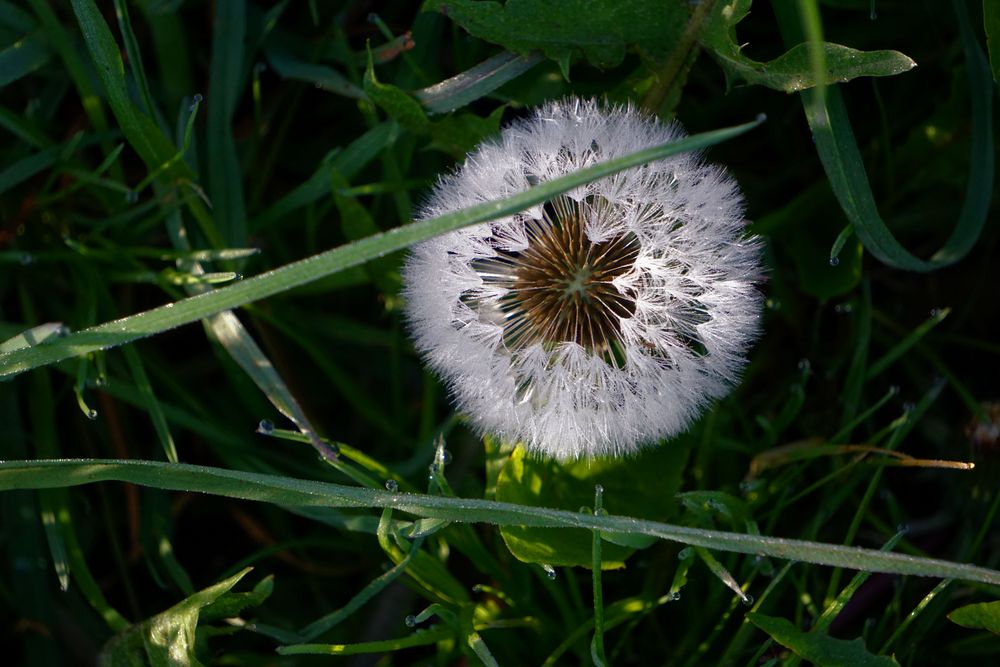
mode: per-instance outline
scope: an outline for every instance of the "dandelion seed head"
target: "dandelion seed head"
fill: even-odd
[[[745,351],[758,334],[761,298],[756,286],[761,277],[759,240],[746,237],[742,198],[734,181],[720,168],[705,164],[697,154],[686,153],[631,169],[578,188],[522,212],[442,235],[414,246],[404,268],[406,311],[417,348],[448,386],[458,406],[478,430],[526,445],[532,453],[562,460],[627,454],[681,432],[708,403],[726,394],[743,368]],[[474,150],[460,169],[442,178],[419,215],[425,219],[508,196],[582,168],[686,136],[677,124],[665,125],[628,107],[610,107],[573,98],[547,104]]]

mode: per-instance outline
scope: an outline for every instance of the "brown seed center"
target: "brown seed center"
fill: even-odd
[[[507,287],[508,291],[500,302],[504,325],[503,340],[509,349],[521,349],[541,341],[544,345],[574,341],[610,363],[619,364],[622,360],[621,319],[635,315],[635,304],[633,296],[620,290],[612,281],[632,270],[640,248],[639,240],[632,234],[619,235],[600,242],[592,242],[585,233],[586,222],[593,217],[606,214],[609,206],[604,199],[591,199],[579,203],[565,197],[560,197],[544,206],[542,219],[525,219],[528,247],[518,252],[500,252],[497,257],[473,265],[486,282]]]

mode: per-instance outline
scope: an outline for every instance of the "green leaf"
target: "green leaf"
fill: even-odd
[[[1000,585],[1000,571],[974,565],[861,548],[793,539],[693,528],[624,516],[608,516],[483,500],[384,491],[294,478],[193,465],[133,460],[52,460],[0,462],[0,491],[74,486],[113,480],[176,491],[207,493],[226,497],[298,507],[327,508],[391,508],[420,517],[445,519],[457,522],[545,528],[600,530],[602,534],[641,535],[717,550],[779,558],[866,571],[958,579]]]
[[[571,56],[581,53],[592,65],[603,68],[615,67],[622,62],[627,51],[634,50],[655,61],[664,61],[682,33],[689,14],[684,3],[658,0],[621,0],[614,2],[586,0],[563,0],[557,3],[547,0],[509,0],[504,4],[491,1],[457,0],[428,0],[424,5],[425,10],[440,11],[473,35],[523,55],[538,50],[559,63],[565,77]]]
[[[660,145],[592,166],[539,185],[501,200],[483,203],[458,211],[407,225],[365,238],[219,289],[71,334],[51,344],[36,345],[0,355],[0,379],[12,376],[29,369],[96,350],[117,346],[265,298],[360,265],[375,257],[404,248],[412,244],[455,229],[509,215],[579,186],[624,170],[672,155],[713,145],[756,127],[763,119],[751,123],[691,136],[684,140]]]
[[[434,123],[431,128],[432,141],[428,147],[444,152],[459,160],[463,159],[472,149],[484,139],[497,133],[505,106],[500,106],[485,119],[471,113],[453,114]]]
[[[928,260],[918,258],[903,247],[880,217],[842,97],[835,86],[826,89],[825,100],[817,100],[811,90],[802,92],[802,102],[819,156],[840,205],[866,249],[882,262],[894,268],[924,272],[935,270],[959,262],[972,248],[978,239],[988,214],[992,198],[995,162],[992,121],[992,102],[994,91],[988,64],[977,43],[964,10],[955,5],[968,72],[972,111],[970,170],[964,203],[957,223],[943,247]],[[791,3],[775,3],[774,7],[787,43],[802,40],[798,17]]]
[[[751,0],[721,0],[716,3],[700,35],[701,45],[723,66],[729,85],[740,80],[786,92],[794,92],[817,86],[809,44],[797,44],[784,54],[766,63],[755,61],[743,55],[734,28],[749,13]],[[905,72],[917,66],[913,60],[898,51],[885,50],[864,52],[840,45],[825,42],[821,44],[826,63],[825,83],[845,82],[863,76],[889,76]]]
[[[994,81],[1000,84],[1000,4],[992,0],[983,0],[984,27],[987,38],[987,46],[989,55],[989,59]]]
[[[130,627],[110,640],[98,655],[98,665],[102,667],[137,666],[150,665],[154,667],[202,667],[196,655],[196,635],[202,610],[218,619],[218,611],[240,611],[246,604],[255,604],[267,597],[270,592],[270,584],[256,586],[250,597],[226,597],[231,588],[249,572],[248,568],[219,583],[195,593],[171,608],[136,625]]]
[[[605,506],[608,512],[661,520],[674,514],[678,506],[673,494],[679,489],[689,450],[679,443],[673,442],[649,449],[634,458],[601,459],[561,464],[530,457],[522,444],[516,448],[501,471],[497,483],[496,497],[498,501],[541,507],[556,507],[572,510],[593,505],[596,484],[602,485]],[[591,567],[593,558],[593,539],[590,532],[573,530],[554,531],[538,528],[510,526],[500,529],[503,539],[514,556],[522,561],[550,565]],[[603,536],[612,543],[603,546],[600,551],[602,569],[616,569],[624,566],[625,559],[637,548],[646,547],[654,542],[645,536],[610,535]]]
[[[375,75],[372,55],[369,48],[367,66],[363,81],[364,91],[369,97],[376,104],[401,125],[417,134],[425,134],[429,129],[430,123],[424,110],[417,100],[398,87],[379,82]]]
[[[974,629],[983,629],[995,634],[1000,634],[1000,601],[994,601],[967,605],[956,609],[948,614],[949,620],[963,627]]]
[[[787,620],[751,612],[746,615],[748,620],[768,634],[777,642],[793,651],[796,655],[815,664],[819,667],[898,667],[896,660],[891,657],[874,655],[868,651],[861,639],[847,640],[836,639],[824,634],[816,634],[801,631]]]

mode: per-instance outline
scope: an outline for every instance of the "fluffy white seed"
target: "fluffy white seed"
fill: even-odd
[[[741,195],[734,181],[722,170],[689,153],[654,162],[581,187],[543,206],[437,237],[413,247],[404,269],[406,312],[418,350],[448,386],[458,406],[476,428],[511,442],[523,441],[531,452],[563,460],[628,454],[682,431],[707,403],[724,395],[740,374],[746,349],[758,335],[761,299],[755,285],[761,280],[759,240],[746,237]],[[597,102],[569,99],[548,104],[478,147],[455,173],[442,178],[419,215],[424,219],[511,195],[578,169],[686,136],[678,125],[665,125],[631,108],[603,106]]]

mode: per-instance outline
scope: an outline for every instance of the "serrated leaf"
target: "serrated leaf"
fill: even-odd
[[[775,641],[791,650],[800,657],[813,663],[819,667],[898,667],[898,662],[891,657],[874,655],[868,651],[861,639],[848,640],[836,639],[824,634],[803,632],[787,620],[751,612],[746,615],[748,620],[772,637]]]
[[[1000,601],[971,604],[954,610],[948,614],[949,620],[963,627],[974,629],[983,629],[995,634],[1000,634]]]
[[[457,159],[461,159],[484,139],[498,132],[501,118],[505,107],[500,106],[487,117],[483,118],[471,113],[453,114],[434,123],[431,129],[432,140],[429,147],[446,153]]]
[[[252,568],[248,568],[225,580],[195,593],[169,609],[127,629],[109,640],[98,656],[98,667],[142,666],[147,665],[154,667],[198,667],[202,665],[196,654],[196,632],[202,612],[211,610],[213,605],[219,603],[215,610],[240,606],[235,601],[263,600],[270,592],[270,585],[262,582],[250,593],[251,599],[235,597],[226,602],[226,595]]]
[[[688,453],[687,447],[675,442],[650,449],[631,459],[602,459],[562,464],[530,457],[521,444],[516,448],[501,471],[497,483],[496,500],[542,507],[556,507],[573,510],[593,505],[595,484],[604,487],[604,506],[609,513],[663,520],[673,515],[678,507],[674,495],[679,488]],[[523,561],[550,565],[591,567],[592,562],[592,535],[590,531],[570,529],[562,530],[508,526],[501,528],[502,537],[514,556]],[[607,542],[602,548],[602,569],[619,569],[635,549],[649,546],[652,542],[644,535],[602,535]]]
[[[679,39],[689,16],[685,3],[656,0],[623,0],[612,2],[601,0],[509,0],[504,4],[491,1],[459,0],[427,0],[423,9],[439,11],[480,39],[501,45],[512,51],[523,55],[538,50],[559,63],[565,76],[572,55],[579,52],[594,66],[608,68],[619,65],[628,51],[635,50],[654,61],[663,61]]]
[[[807,43],[797,44],[776,59],[766,62],[755,61],[743,55],[734,28],[749,12],[751,0],[728,0],[716,3],[700,34],[700,43],[723,67],[729,84],[740,81],[788,92],[794,92],[813,87],[817,84]],[[900,52],[889,50],[861,51],[837,44],[823,42],[826,64],[825,83],[839,83],[865,76],[889,76],[908,71],[917,65],[914,61]]]
[[[417,100],[398,87],[382,83],[376,78],[371,51],[368,51],[368,62],[363,81],[363,88],[369,98],[402,126],[418,134],[423,134],[429,130],[430,123],[424,110]]]

